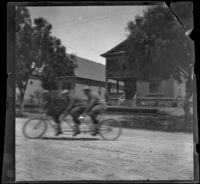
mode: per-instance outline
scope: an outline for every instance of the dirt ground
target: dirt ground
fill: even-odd
[[[193,136],[189,133],[171,133],[155,131],[127,129],[123,129],[121,137],[115,141],[105,141],[98,137],[93,137],[89,135],[79,135],[75,138],[67,137],[63,135],[55,138],[53,130],[49,127],[47,132],[42,139],[31,140],[24,137],[22,133],[22,127],[26,119],[24,118],[16,118],[16,181],[67,180],[192,180],[193,176]]]

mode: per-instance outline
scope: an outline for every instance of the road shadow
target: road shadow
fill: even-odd
[[[39,139],[44,140],[54,140],[69,141],[101,141],[99,140],[103,141],[101,139],[97,138],[77,138],[69,137],[71,138],[67,137],[43,137]]]

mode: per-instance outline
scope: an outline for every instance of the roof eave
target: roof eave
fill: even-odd
[[[56,79],[60,79],[71,78],[76,78],[78,76],[74,75],[76,76],[61,76],[56,78]]]
[[[127,42],[127,39],[123,41],[108,51],[105,53],[100,55],[103,57],[107,56],[109,52],[110,55],[110,53],[118,48]]]
[[[108,52],[101,55],[103,57],[112,56],[116,55],[120,55],[125,54],[125,51],[119,51],[121,52],[108,53]]]

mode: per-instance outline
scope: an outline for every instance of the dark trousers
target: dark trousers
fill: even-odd
[[[47,115],[51,117],[57,125],[60,125],[61,123],[59,118],[60,118],[61,113],[55,113],[57,112],[53,110],[55,109],[51,110],[49,110],[47,111]]]
[[[102,113],[104,109],[104,105],[102,104],[98,104],[93,107],[92,108],[88,114],[91,118],[94,124],[98,124],[100,122],[97,120],[97,116]]]
[[[55,122],[55,123],[60,125],[61,121],[60,123],[59,116],[52,116],[52,117]]]
[[[71,116],[72,114],[73,120],[74,121],[76,125],[80,125],[80,123],[79,119],[78,119],[80,115],[84,112],[85,108],[84,106],[77,106],[73,108],[72,108],[70,112]]]

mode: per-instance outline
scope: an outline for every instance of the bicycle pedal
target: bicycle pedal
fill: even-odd
[[[94,136],[97,136],[99,134],[97,133],[94,133],[90,135]]]
[[[74,133],[73,136],[78,136],[76,135],[80,134],[80,131],[79,133]]]
[[[62,131],[60,132],[55,133],[55,136],[57,136],[63,133]]]

